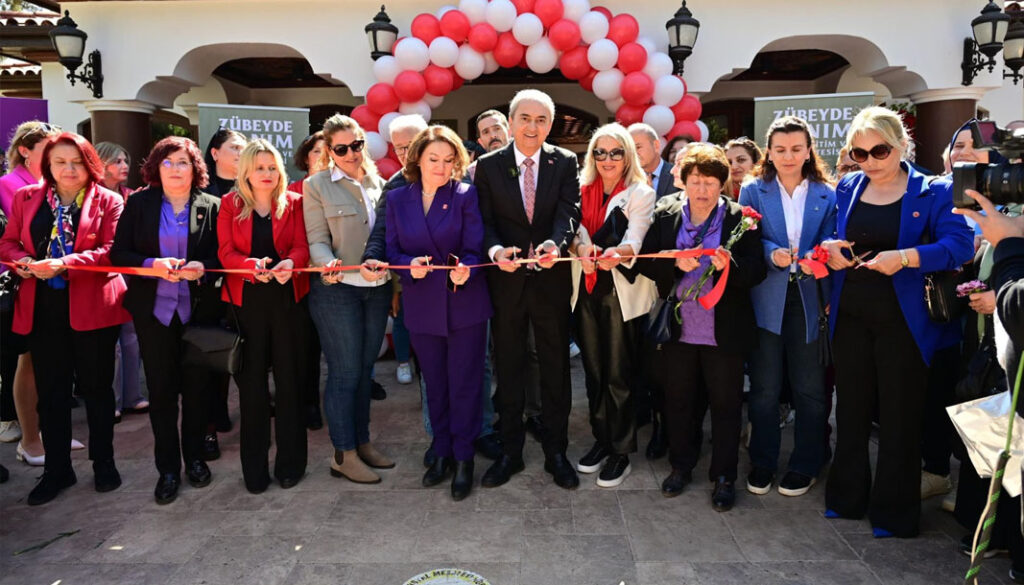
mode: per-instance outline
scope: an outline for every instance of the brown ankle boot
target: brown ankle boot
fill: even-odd
[[[382,453],[375,448],[371,443],[366,443],[357,447],[357,451],[358,455],[363,462],[370,467],[376,469],[390,469],[395,467],[395,463]]]
[[[335,454],[331,462],[331,475],[335,477],[344,477],[349,480],[356,483],[373,484],[381,482],[381,477],[366,466],[358,456],[355,450],[341,451],[336,449]]]

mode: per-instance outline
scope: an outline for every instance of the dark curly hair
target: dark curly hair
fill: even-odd
[[[193,190],[204,189],[209,183],[209,174],[201,152],[195,142],[188,138],[172,136],[163,139],[156,143],[150,152],[142,166],[143,180],[151,187],[161,187],[160,168],[162,161],[176,151],[183,150],[189,158],[192,164],[192,184]]]
[[[101,182],[104,176],[104,166],[98,154],[90,142],[82,136],[71,132],[64,132],[50,138],[42,153],[41,169],[42,175],[46,182],[53,187],[56,183],[50,168],[50,154],[55,146],[62,144],[67,144],[75,147],[81,155],[90,179],[89,183]]]
[[[322,130],[320,130],[306,137],[295,152],[294,157],[294,163],[297,168],[308,173],[310,170],[308,164],[308,156],[315,146],[318,141],[324,141],[326,146],[326,139]]]

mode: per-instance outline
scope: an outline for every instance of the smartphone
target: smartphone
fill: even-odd
[[[449,253],[447,257],[447,266],[454,267],[458,266],[459,262],[459,257],[453,254]],[[456,292],[459,287],[451,280],[450,276],[447,280],[447,286],[449,291]]]

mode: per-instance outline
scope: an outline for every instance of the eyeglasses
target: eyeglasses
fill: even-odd
[[[860,165],[840,165],[837,167],[837,171],[842,174],[848,174],[846,173],[856,172],[861,170]]]
[[[173,168],[180,170],[184,170],[189,168],[193,165],[191,162],[186,160],[172,161],[168,159],[164,159],[160,164],[162,168],[169,170]]]
[[[596,148],[592,150],[592,154],[595,161],[604,161],[609,158],[613,161],[621,161],[624,159],[625,153],[624,149],[620,148],[613,149],[609,151],[601,148]]]
[[[349,144],[340,144],[332,146],[331,149],[337,156],[346,156],[350,148],[355,153],[360,152],[365,144],[365,140],[356,140]]]
[[[394,149],[396,154],[401,155],[409,151],[410,147],[410,145],[407,145],[403,146],[395,146]]]
[[[850,158],[859,163],[867,162],[869,155],[876,160],[884,160],[888,158],[892,151],[892,147],[885,143],[874,146],[869,151],[861,148],[854,148],[849,151]]]

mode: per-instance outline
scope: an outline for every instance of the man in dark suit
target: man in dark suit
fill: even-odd
[[[660,157],[661,147],[660,138],[655,130],[647,124],[641,123],[636,123],[629,126],[628,131],[633,138],[641,165],[648,177],[650,186],[655,190],[657,199],[680,190],[673,183],[674,179],[671,173],[672,164],[666,162]]]
[[[571,275],[568,263],[555,261],[567,253],[567,248],[580,222],[580,200],[576,156],[567,150],[544,144],[553,124],[554,104],[548,95],[533,89],[517,92],[510,105],[510,129],[514,142],[479,159],[475,176],[485,230],[484,245],[490,258],[501,265],[488,271],[488,280],[495,311],[492,321],[497,369],[504,455],[485,472],[480,485],[491,488],[506,483],[511,475],[524,469],[522,455],[525,433],[523,419],[527,349],[525,341],[529,324],[533,327],[541,374],[542,416],[547,428],[544,439],[545,469],[560,487],[571,489],[578,486],[578,476],[566,457],[568,416],[571,404],[571,388],[569,374],[569,304],[571,293]],[[516,264],[516,258],[535,258],[538,263]]]

